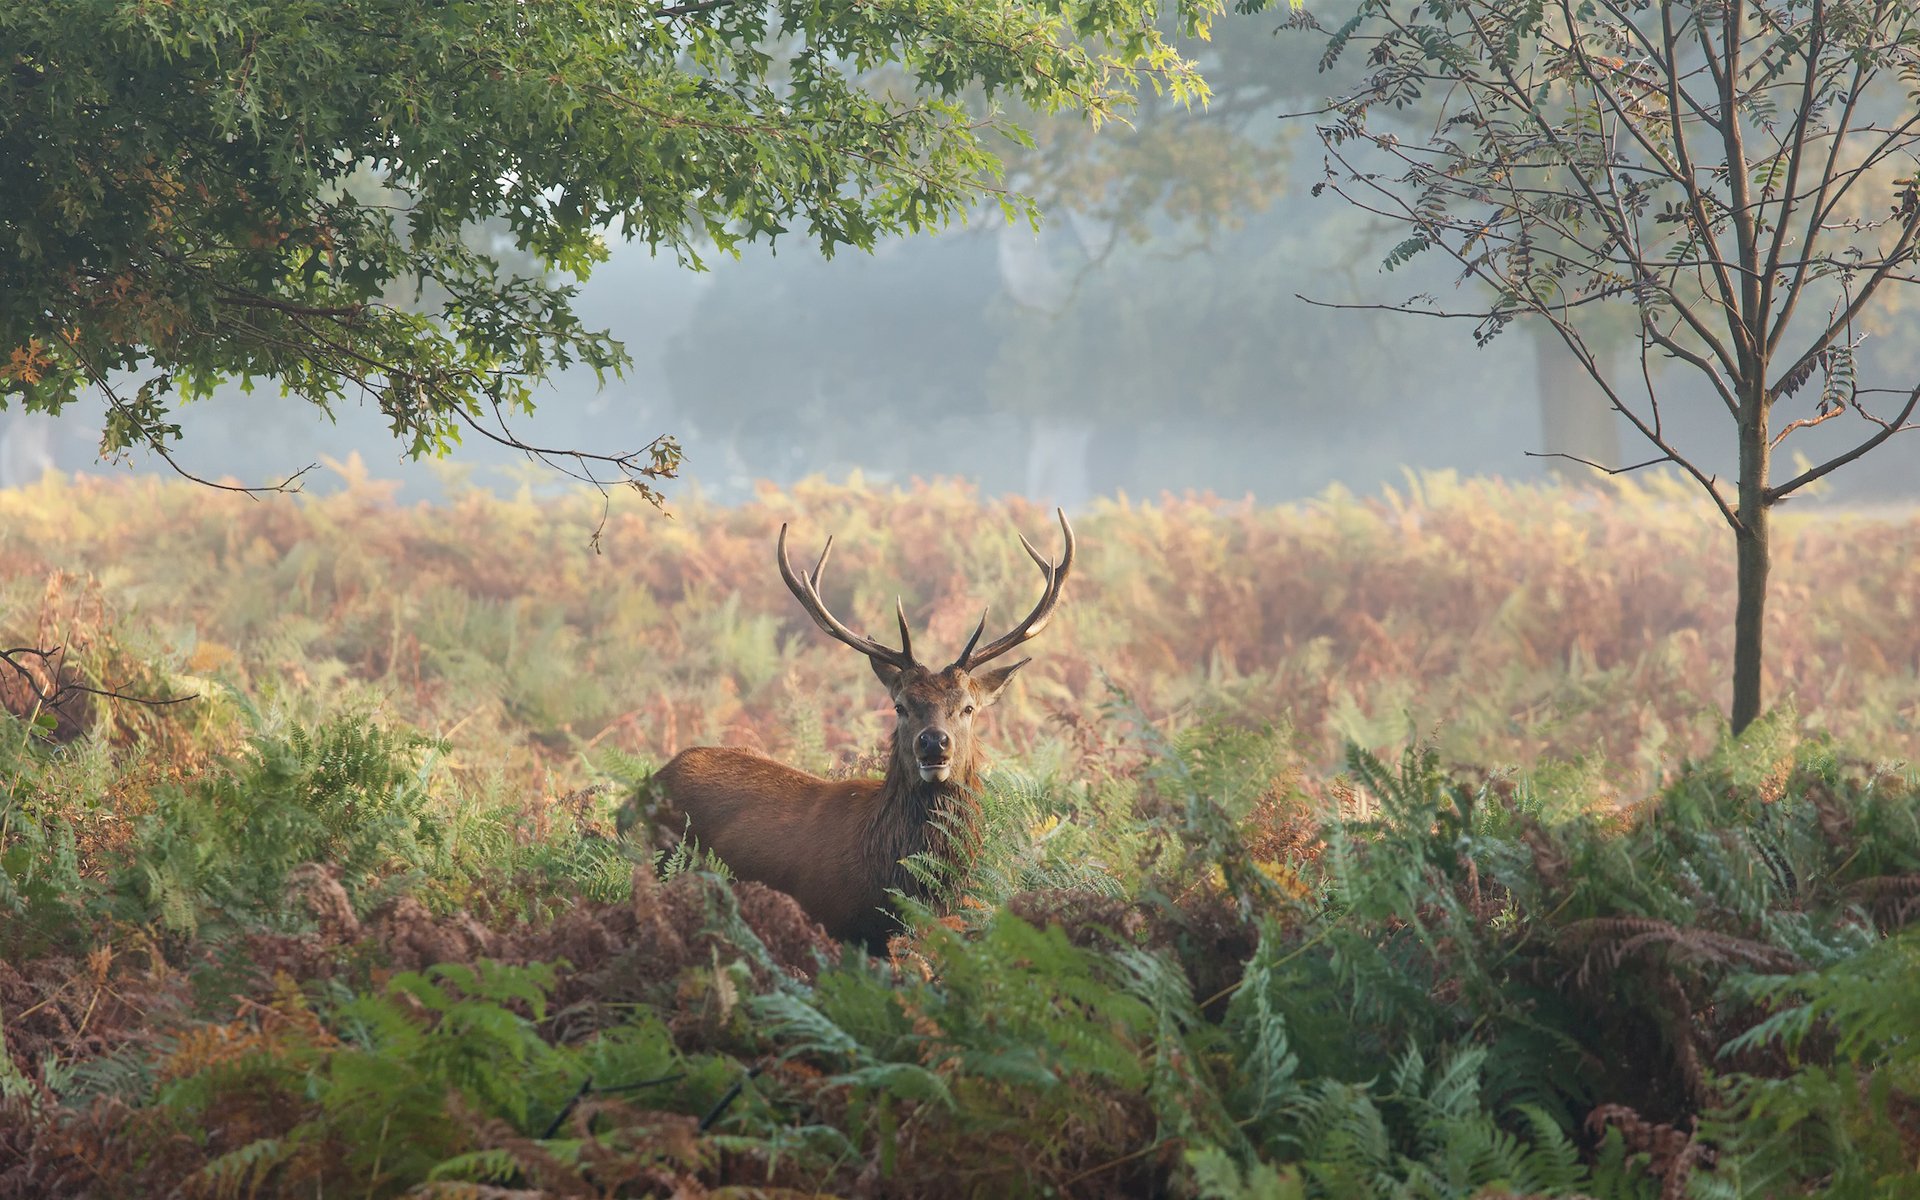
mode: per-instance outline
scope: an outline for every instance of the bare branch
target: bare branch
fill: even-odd
[[[1664,174],[1682,187],[1694,211],[1698,234],[1709,249],[1715,249],[1701,193],[1686,155],[1679,111],[1679,88],[1674,71],[1667,70],[1674,144],[1680,161],[1670,165],[1655,144],[1642,137],[1632,121],[1626,123],[1645,153],[1661,164]],[[1502,66],[1502,75],[1513,95],[1508,96],[1561,154],[1570,174],[1596,212],[1604,216],[1606,208],[1587,173],[1575,165],[1576,159],[1533,105],[1525,100],[1526,91],[1508,67]],[[1663,281],[1648,272],[1646,278],[1660,288],[1674,308],[1730,372],[1738,369],[1735,357]],[[1721,281],[1721,303],[1731,311],[1733,292],[1723,259],[1711,253],[1707,261]],[[1582,62],[1586,80],[1598,93],[1613,94],[1599,82],[1601,77],[1577,45],[1573,51]],[[1639,244],[1631,222],[1623,220],[1610,230],[1623,249]],[[1572,27],[1579,19],[1563,0],[1562,10]],[[1485,39],[1491,37],[1471,12],[1477,35]],[[1609,173],[1607,183],[1609,191],[1614,187]]]
[[[1677,35],[1673,25],[1672,6],[1661,4],[1660,9],[1663,43],[1666,55],[1665,81],[1674,152],[1684,192],[1697,235],[1708,245],[1717,246],[1686,138],[1681,110],[1679,77],[1677,70]],[[1738,344],[1744,333],[1738,317],[1738,293],[1724,264],[1716,253],[1713,263],[1715,282],[1721,304],[1729,316],[1729,330]],[[1739,363],[1727,352],[1716,354],[1733,374],[1739,374]],[[1735,119],[1732,113],[1722,113],[1727,120]],[[1708,59],[1710,72],[1713,56],[1709,53]]]
[[[1382,311],[1447,319],[1485,320],[1494,315],[1492,311],[1452,311],[1417,308],[1411,306],[1382,303],[1360,303],[1317,300],[1296,291],[1295,298],[1313,307],[1341,310]]]
[[[1865,81],[1866,64],[1856,64],[1853,79],[1833,131],[1807,222],[1801,240],[1801,254],[1811,258],[1821,230],[1828,192],[1835,178],[1835,168]],[[1790,282],[1774,324],[1764,345],[1769,356],[1776,349],[1787,328],[1810,276],[1804,271],[1797,271]],[[1779,224],[1784,227],[1788,221],[1788,215],[1784,210]]]
[[[497,402],[493,407],[501,428],[497,434],[464,409],[457,410],[460,419],[472,430],[498,445],[519,451],[531,460],[596,489],[602,498],[601,516],[589,536],[589,543],[597,553],[601,548],[602,536],[611,511],[611,487],[628,486],[657,508],[664,508],[664,497],[647,481],[672,478],[680,450],[672,438],[664,434],[637,449],[625,452],[601,453],[534,446],[512,433]],[[592,470],[595,463],[606,465],[619,472],[619,479],[604,479]]]
[[[1805,352],[1767,388],[1769,396],[1777,394],[1785,382],[1814,362],[1847,329],[1851,326],[1876,292],[1893,274],[1898,267],[1913,258],[1916,234],[1920,234],[1920,202],[1906,211],[1904,226],[1893,250],[1881,260],[1848,303],[1829,323],[1825,330],[1810,342]]]
[[[1749,171],[1737,91],[1743,40],[1742,30],[1747,7],[1744,0],[1737,0],[1724,6],[1723,29],[1724,70],[1720,77],[1720,112],[1726,177],[1730,195],[1730,218],[1733,226],[1738,263],[1749,265],[1758,263],[1756,221],[1750,205]],[[1741,274],[1736,340],[1744,356],[1758,362],[1766,329],[1759,303],[1761,281],[1751,272]],[[1703,46],[1710,41],[1697,9],[1694,18]],[[1711,69],[1713,61],[1710,53],[1707,60]]]
[[[1701,468],[1683,455],[1667,439],[1664,431],[1624,402],[1578,332],[1570,325],[1554,317],[1551,312],[1543,311],[1539,314],[1547,319],[1593,380],[1607,397],[1613,409],[1627,419],[1630,424],[1669,461],[1683,470],[1707,493],[1731,528],[1738,534],[1746,528],[1745,524],[1717,488],[1717,477],[1707,475]]]
[[[1792,421],[1782,428],[1771,440],[1769,444],[1771,449],[1776,449],[1791,434],[1801,430],[1815,427],[1844,414],[1846,409],[1838,404],[1809,418],[1803,418]]]
[[[1782,193],[1780,218],[1776,222],[1762,275],[1759,313],[1764,314],[1770,311],[1776,274],[1779,270],[1790,223],[1787,219],[1798,183],[1812,117],[1820,51],[1823,44],[1825,0],[1815,0],[1808,23],[1809,39],[1805,49],[1806,69],[1802,85],[1801,99],[1796,113],[1791,136],[1789,163]],[[1770,351],[1776,337],[1771,331],[1763,349]]]
[[[1876,433],[1846,452],[1807,470],[1787,482],[1771,488],[1765,493],[1768,503],[1775,503],[1802,487],[1861,457],[1896,434],[1920,427],[1910,422],[1920,402],[1920,387],[1916,387],[1910,394],[1899,415],[1889,422],[1876,422],[1882,426]]]
[[[1536,458],[1569,460],[1588,467],[1609,476],[1618,476],[1654,466],[1672,463],[1676,461],[1669,455],[1663,454],[1655,458],[1631,465],[1618,467],[1610,467],[1570,453],[1523,451],[1525,457]]]
[[[38,704],[49,709],[58,709],[76,696],[88,695],[158,707],[182,703],[198,698],[196,693],[161,698],[136,695],[113,688],[99,688],[77,682],[65,670],[65,647],[58,646],[47,649],[25,646],[0,649],[0,661],[15,672]],[[38,673],[22,659],[38,659],[48,680],[43,681]]]

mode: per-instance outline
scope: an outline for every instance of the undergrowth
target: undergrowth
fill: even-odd
[[[160,785],[125,837],[101,838],[88,811],[49,804],[75,772],[108,779],[90,749],[25,742],[5,801],[0,980],[0,1196],[267,1195],[671,1195],[729,1186],[857,1195],[1339,1197],[1899,1195],[1912,1188],[1920,954],[1904,928],[1920,890],[1920,791],[1909,777],[1846,760],[1779,712],[1682,771],[1660,795],[1630,811],[1582,798],[1563,772],[1497,777],[1450,772],[1431,746],[1386,761],[1354,748],[1345,774],[1315,785],[1295,768],[1286,730],[1209,717],[1167,735],[1115,691],[1097,764],[1069,776],[997,772],[982,797],[984,839],[957,871],[920,864],[936,890],[885,962],[831,945],[778,893],[651,857],[638,828],[615,833],[619,787],[579,799],[538,829],[459,790],[441,744],[352,717],[309,728],[242,706],[239,748],[192,778]],[[603,766],[631,782],[646,766],[616,753]]]
[[[1052,514],[1022,500],[988,501],[952,481],[894,490],[809,482],[727,509],[689,500],[664,522],[652,507],[615,504],[597,544],[598,500],[460,493],[447,505],[399,507],[388,488],[345,465],[343,491],[260,504],[185,484],[79,478],[0,492],[0,614],[19,644],[67,646],[68,660],[123,685],[136,662],[158,662],[179,682],[147,693],[206,692],[223,681],[319,725],[345,706],[451,741],[456,770],[559,796],[592,781],[579,762],[612,747],[659,761],[689,744],[744,744],[820,771],[869,751],[888,719],[859,658],[820,636],[781,585],[771,552],[780,525],[790,524],[797,554],[837,534],[827,598],[857,628],[889,625],[896,594],[929,649],[957,651],[981,611],[1025,612],[1038,580],[1014,535],[1043,536]],[[1164,729],[1196,710],[1220,710],[1247,725],[1283,724],[1316,774],[1337,769],[1348,741],[1390,756],[1412,730],[1429,731],[1448,762],[1491,770],[1585,757],[1624,798],[1651,792],[1678,761],[1710,752],[1723,722],[1732,566],[1699,506],[1654,482],[1567,490],[1429,474],[1373,498],[1335,490],[1304,504],[1264,507],[1200,496],[1098,502],[1074,519],[1084,553],[1038,657],[996,709],[994,745],[1025,762],[1069,766],[1049,727],[1072,741],[1111,677]],[[1905,755],[1920,737],[1920,622],[1888,618],[1888,600],[1920,588],[1920,521],[1794,511],[1780,515],[1767,635],[1770,687],[1862,756]],[[114,722],[146,720],[120,705]]]
[[[662,859],[632,797],[670,748],[702,739],[756,745],[826,774],[858,773],[883,723],[857,667],[814,645],[765,571],[768,528],[794,516],[788,496],[658,527],[611,584],[569,552],[530,573],[550,509],[474,496],[426,521],[360,489],[304,506],[255,506],[226,527],[181,522],[175,492],[74,487],[6,497],[9,595],[121,679],[202,696],[162,710],[104,702],[65,724],[0,718],[0,1200],[95,1197],[848,1195],[865,1197],[1634,1198],[1919,1195],[1920,780],[1868,755],[1912,736],[1910,627],[1848,642],[1861,668],[1728,740],[1674,693],[1711,655],[1687,621],[1703,601],[1676,577],[1628,594],[1582,568],[1598,543],[1664,564],[1690,534],[1645,494],[1583,526],[1531,493],[1430,480],[1420,501],[1332,498],[1291,515],[1194,501],[1102,512],[1085,523],[1086,572],[1044,655],[1004,710],[968,860],[909,864],[930,887],[883,960],[833,944],[787,898],[686,853]],[[808,521],[846,529],[845,610],[868,611],[900,585],[936,640],[970,627],[978,591],[1011,608],[1033,583],[1004,525],[1041,523],[1018,505],[983,522],[971,499],[934,488],[902,499],[813,487]],[[82,556],[130,554],[161,583],[31,577],[61,530],[52,500],[108,514],[82,531]],[[1790,633],[1780,669],[1801,681],[1857,617],[1845,594]],[[1898,587],[1912,564],[1809,541],[1805,556],[1855,554],[1842,576]],[[177,571],[131,543],[145,520],[175,521]],[[1461,721],[1406,742],[1435,705]]]

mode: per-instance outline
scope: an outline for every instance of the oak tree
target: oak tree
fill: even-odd
[[[649,495],[678,459],[668,438],[634,450],[530,447],[511,430],[541,377],[568,364],[618,371],[623,348],[575,317],[573,282],[605,257],[608,236],[639,240],[696,265],[702,253],[793,233],[828,251],[945,223],[992,196],[1018,216],[1028,205],[999,184],[1000,139],[1023,137],[1002,105],[1110,118],[1144,86],[1204,99],[1204,84],[1159,32],[1157,0],[686,0],[49,0],[0,6],[0,404],[54,412],[89,385],[108,398],[103,450],[174,451],[176,406],[228,380],[263,381],[324,409],[350,398],[372,399],[412,454],[443,452],[465,432],[503,440],[598,482],[627,482]],[[1202,34],[1218,0],[1173,0],[1174,23]],[[503,255],[529,256],[538,270],[506,272]]]

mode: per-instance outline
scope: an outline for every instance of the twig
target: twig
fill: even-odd
[[[343,306],[310,306],[263,296],[240,293],[230,293],[219,297],[219,302],[230,306],[261,309],[293,315],[333,319],[344,318],[351,322],[363,314],[367,306],[361,303]]]
[[[74,682],[60,682],[61,665],[52,661],[64,655],[64,646],[50,649],[30,647],[15,647],[0,651],[0,659],[20,676],[40,704],[56,709],[74,694],[85,694],[155,706],[176,704],[197,698],[198,692],[161,699],[127,694],[113,688],[98,688]],[[16,656],[31,655],[42,660],[57,686],[48,687],[42,684],[33,671]]]
[[[1770,449],[1776,449],[1792,433],[1798,430],[1814,427],[1843,414],[1846,410],[1845,406],[1836,405],[1827,411],[1813,417],[1794,420],[1781,429],[1770,443]]]
[[[1524,456],[1536,458],[1555,458],[1573,461],[1610,476],[1617,476],[1653,466],[1674,462],[1673,456],[1665,454],[1643,462],[1621,467],[1609,467],[1573,454],[1562,452],[1545,452],[1523,451]]]
[[[704,1133],[720,1120],[743,1091],[747,1083],[758,1076],[764,1069],[764,1064],[756,1064],[751,1068],[724,1093],[706,1115],[702,1118],[697,1127],[698,1132]]]
[[[462,407],[454,412],[471,430],[500,445],[523,452],[527,458],[595,488],[602,497],[602,513],[588,541],[597,554],[601,548],[601,538],[610,513],[612,486],[628,486],[664,512],[664,498],[648,481],[676,478],[680,447],[670,436],[662,435],[643,446],[627,452],[602,453],[535,446],[513,433],[497,400],[492,404],[500,432],[490,429]],[[605,480],[593,472],[592,463],[604,463],[617,469],[623,478]],[[557,459],[570,459],[578,466],[577,471],[561,464]],[[643,455],[654,460],[643,465]],[[654,465],[665,458],[665,465]]]
[[[657,17],[675,17],[695,14],[727,6],[737,1],[735,0],[693,0],[691,2],[667,6],[658,9],[653,15]]]
[[[626,1084],[595,1088],[592,1075],[586,1076],[576,1091],[562,1107],[541,1135],[540,1140],[548,1140],[553,1138],[566,1118],[575,1108],[580,1100],[589,1094],[610,1094],[635,1090],[677,1081],[685,1077],[685,1072],[678,1072],[664,1076],[641,1080]]]
[[[645,709],[636,709],[613,720],[581,747],[583,751],[590,750],[611,734],[620,729],[628,727],[638,718],[644,715]]]
[[[300,491],[295,485],[307,472],[316,468],[318,464],[310,464],[275,485],[256,487],[218,483],[199,476],[187,470],[176,461],[157,435],[148,431],[130,414],[126,403],[112,387],[107,378],[80,349],[77,338],[63,333],[62,339],[80,364],[84,372],[115,411],[127,417],[132,425],[140,431],[143,444],[177,474],[190,481],[213,489],[241,493],[257,500],[260,493],[286,493]]]
[[[1793,479],[1767,490],[1765,497],[1769,503],[1776,502],[1792,492],[1857,459],[1895,434],[1920,427],[1909,423],[1920,403],[1920,387],[1915,387],[1900,413],[1890,422],[1875,422],[1882,426],[1879,431],[1850,450],[1802,473]]]
[[[1313,307],[1340,310],[1365,311],[1381,311],[1446,319],[1463,319],[1481,321],[1497,315],[1494,311],[1454,311],[1435,309],[1417,308],[1407,305],[1382,303],[1338,302],[1315,299],[1304,294],[1295,292],[1295,298]]]
[[[1129,1153],[1083,1171],[1064,1181],[1060,1186],[1060,1190],[1064,1191],[1076,1184],[1091,1177],[1140,1158],[1164,1147],[1182,1143],[1186,1140],[1178,1135],[1151,1142]]]

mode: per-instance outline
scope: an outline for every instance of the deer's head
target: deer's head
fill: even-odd
[[[819,596],[819,583],[833,543],[830,536],[815,568],[803,577],[793,570],[785,548],[786,526],[782,526],[777,548],[781,575],[806,612],[827,634],[863,653],[894,702],[896,716],[893,774],[903,779],[940,784],[956,778],[971,786],[978,767],[979,752],[974,732],[974,717],[995,701],[1028,658],[987,670],[980,669],[1040,632],[1051,618],[1073,560],[1076,540],[1064,513],[1057,511],[1064,538],[1064,550],[1058,562],[1044,557],[1021,535],[1021,544],[1046,577],[1042,598],[1026,618],[1010,632],[984,646],[978,645],[985,628],[985,613],[957,660],[937,671],[915,661],[903,603],[895,601],[901,644],[897,650],[855,633],[830,613]]]

